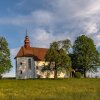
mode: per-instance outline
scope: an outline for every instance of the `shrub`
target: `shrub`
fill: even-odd
[[[81,78],[81,73],[79,72],[75,72],[75,78]]]

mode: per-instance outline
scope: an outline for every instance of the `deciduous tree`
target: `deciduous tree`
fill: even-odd
[[[10,57],[10,52],[8,46],[8,44],[5,38],[4,37],[0,37],[0,75],[8,71],[10,71],[11,66],[12,68]]]
[[[49,67],[51,66],[52,68],[51,64],[53,61],[54,65],[53,67],[54,71],[54,78],[57,78],[57,72],[59,67],[60,69],[64,68],[68,70],[70,69],[71,65],[71,60],[68,54],[68,51],[71,45],[71,44],[70,40],[66,39],[66,40],[59,41],[51,43],[50,46],[50,47],[45,57],[46,61],[50,62],[50,66]]]
[[[74,54],[73,58],[74,56],[73,60],[74,58],[73,63],[75,65],[73,65],[76,69],[80,69],[83,70],[84,77],[86,77],[86,72],[90,70],[95,71],[96,67],[97,63],[98,65],[99,58],[99,54],[97,50],[96,51],[96,47],[92,39],[84,35],[78,37],[77,38],[74,43],[73,48],[73,56]]]

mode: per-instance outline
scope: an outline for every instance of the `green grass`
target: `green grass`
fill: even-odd
[[[0,80],[0,100],[100,100],[100,79],[60,79],[56,80],[50,79],[39,79],[35,80]]]

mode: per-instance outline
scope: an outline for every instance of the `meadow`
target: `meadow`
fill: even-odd
[[[100,100],[100,79],[89,79],[85,78],[87,79],[56,79],[58,80],[50,79],[41,79],[25,80],[15,80],[17,79],[9,80],[5,80],[7,79],[0,80],[0,100]]]

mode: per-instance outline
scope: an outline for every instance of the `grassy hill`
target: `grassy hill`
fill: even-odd
[[[100,100],[100,79],[60,79],[56,80],[50,79],[37,79],[33,80],[0,80],[0,100]]]

